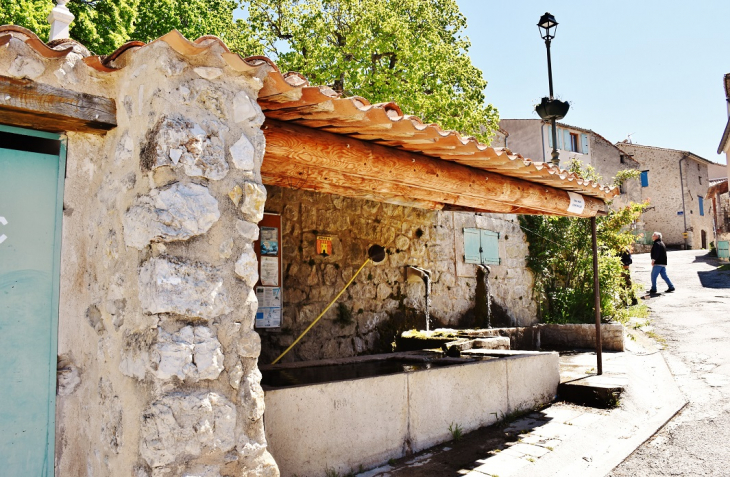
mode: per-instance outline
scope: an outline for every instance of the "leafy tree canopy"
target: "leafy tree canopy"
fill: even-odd
[[[326,84],[342,94],[362,96],[373,102],[395,101],[405,112],[479,138],[486,143],[497,127],[498,113],[493,106],[485,103],[484,91],[486,84],[481,71],[472,64],[468,54],[471,42],[463,33],[467,20],[460,12],[455,0],[72,0],[66,5],[76,17],[70,28],[71,37],[79,41],[96,54],[109,54],[128,40],[151,41],[175,29],[191,40],[203,35],[215,35],[224,40],[229,47],[245,56],[264,54],[275,58],[283,71],[299,71],[316,84]],[[53,5],[50,0],[4,0],[9,5],[0,10],[0,24],[10,23],[24,26],[47,38],[49,28],[46,19]],[[233,20],[234,11],[240,6],[249,14],[245,20]]]
[[[239,43],[238,36],[241,29],[236,27],[232,14],[239,4],[236,0],[72,0],[66,5],[76,17],[70,28],[70,36],[83,44],[95,54],[109,54],[124,43],[131,40],[150,42],[175,28],[188,38],[194,39],[204,35],[217,35],[234,49]],[[0,24],[15,24],[28,28],[44,39],[48,37],[50,28],[46,18],[55,4],[50,0],[6,0],[0,12]]]
[[[498,113],[492,105],[485,103],[484,91],[486,84],[481,71],[472,64],[468,54],[470,41],[463,33],[467,20],[460,12],[454,0],[252,0],[243,2],[249,14],[248,21],[242,25],[248,32],[245,36],[254,42],[240,46],[252,48],[245,54],[262,53],[275,57],[281,69],[301,72],[315,84],[326,84],[345,95],[360,95],[373,102],[395,101],[405,112],[487,141],[497,127]]]

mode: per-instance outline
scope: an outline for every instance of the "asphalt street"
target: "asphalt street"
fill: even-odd
[[[646,302],[650,308],[652,335],[665,345],[663,355],[688,405],[660,431],[640,447],[609,475],[613,477],[644,476],[730,476],[730,452],[727,447],[730,440],[730,271],[718,270],[719,261],[706,256],[706,251],[670,251],[668,255],[668,276],[676,288],[675,292],[648,298]],[[649,289],[651,268],[649,254],[634,255],[632,274],[634,281],[645,285],[645,290]],[[667,288],[660,277],[657,288],[661,292]]]

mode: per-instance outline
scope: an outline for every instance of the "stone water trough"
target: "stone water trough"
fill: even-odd
[[[462,351],[461,357],[451,359],[438,352],[416,351],[311,362],[303,362],[261,367],[265,397],[264,425],[269,448],[279,466],[282,476],[319,477],[332,470],[341,474],[374,467],[396,458],[451,440],[450,426],[459,426],[465,433],[492,424],[512,413],[550,402],[555,398],[559,381],[558,353],[475,348]]]

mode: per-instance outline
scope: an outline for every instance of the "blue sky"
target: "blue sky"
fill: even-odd
[[[501,118],[537,118],[531,106],[548,94],[546,50],[535,23],[546,10],[554,15],[559,25],[551,47],[555,95],[571,102],[571,110],[562,122],[594,130],[613,142],[624,140],[630,132],[635,143],[691,151],[713,162],[725,163],[725,157],[716,153],[728,117],[723,86],[723,75],[730,72],[730,0],[675,1],[671,0],[552,1],[522,0],[502,1],[456,0],[468,21],[467,35],[472,43],[470,53],[473,63],[482,70],[489,84],[486,90],[487,100],[499,109]]]
[[[716,153],[728,117],[723,86],[723,75],[730,72],[730,0],[572,0],[456,0],[468,23],[466,34],[473,43],[469,52],[473,63],[480,68],[489,84],[485,92],[488,102],[498,108],[501,118],[537,118],[532,106],[548,95],[546,51],[536,25],[541,15],[549,10],[559,23],[556,37],[552,44],[553,76],[556,96],[571,103],[571,109],[563,122],[595,131],[613,142],[622,141],[629,133],[635,143],[690,151],[714,162],[725,163],[725,157]]]

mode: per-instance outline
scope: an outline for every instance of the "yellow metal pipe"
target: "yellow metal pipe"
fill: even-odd
[[[306,334],[322,317],[339,298],[350,285],[366,265],[372,261],[369,257],[357,271],[350,280],[345,286],[337,295],[327,306],[324,310],[300,335],[284,352],[270,364],[274,365],[293,348]]]

